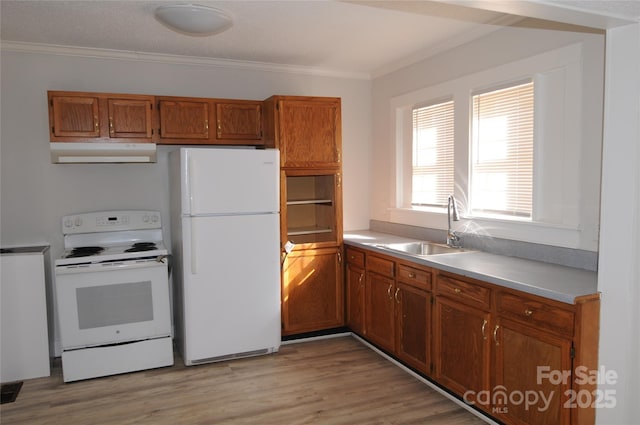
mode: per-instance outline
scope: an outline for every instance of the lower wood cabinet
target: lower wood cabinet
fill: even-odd
[[[446,388],[466,402],[508,425],[544,424],[553,425],[591,425],[595,423],[595,409],[588,403],[576,402],[577,395],[597,397],[596,384],[584,374],[598,371],[599,294],[576,297],[574,304],[564,303],[451,273],[358,247],[347,245],[347,324],[357,333],[409,366]],[[365,319],[362,325],[363,310]]]
[[[301,250],[295,250],[289,253],[284,260],[283,267],[282,290],[282,335],[288,335],[344,326],[344,304],[343,271],[341,247],[332,248]]]
[[[434,324],[434,378],[439,382],[459,395],[464,396],[469,391],[476,395],[488,390],[490,385],[489,364],[490,342],[488,337],[490,316],[488,312],[444,297],[436,296]],[[481,398],[474,397],[469,399],[477,404],[481,402]]]
[[[495,337],[493,337],[495,366],[491,413],[506,423],[513,424],[569,424],[571,410],[567,408],[569,399],[571,380],[567,378],[564,382],[555,383],[548,379],[539,379],[542,375],[538,368],[544,368],[547,372],[556,371],[571,371],[571,350],[572,344],[570,339],[539,331],[535,328],[498,318],[495,328]],[[512,396],[521,394],[529,396],[524,399]]]
[[[431,343],[431,274],[429,268],[412,267],[385,256],[377,254],[373,255],[347,247],[347,323],[352,330],[413,368],[425,374],[429,373],[431,357],[430,347]],[[357,319],[364,313],[364,324]],[[364,276],[364,287],[361,285]]]
[[[366,275],[365,298],[365,315],[366,319],[365,323],[367,339],[387,351],[393,353],[395,346],[395,314],[393,296],[395,288],[395,282],[393,277],[384,276],[375,272],[367,271]]]
[[[346,324],[356,334],[363,336],[365,335],[365,313],[364,309],[365,299],[365,284],[364,253],[346,247],[345,254],[347,259],[346,266],[345,282],[346,294]]]
[[[394,294],[394,299],[396,303],[396,334],[395,352],[397,357],[405,363],[425,374],[429,373],[431,359],[429,347],[431,346],[430,336],[431,310],[431,293],[423,289],[400,282],[398,282]]]

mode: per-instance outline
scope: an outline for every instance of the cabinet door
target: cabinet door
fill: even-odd
[[[374,273],[368,271],[366,277],[366,288],[365,292],[366,300],[365,307],[367,338],[372,342],[391,353],[394,353],[395,336],[394,299],[395,282],[393,279]]]
[[[462,396],[469,390],[476,394],[482,391],[488,391],[489,383],[490,313],[476,308],[452,301],[444,297],[438,296],[435,303],[434,332],[434,353],[435,379],[445,386]]]
[[[507,320],[499,320],[493,330],[492,342],[494,346],[495,358],[495,381],[493,389],[491,412],[504,422],[510,424],[569,424],[571,410],[565,406],[572,379],[569,375],[564,379],[560,379],[558,373],[564,371],[571,372],[571,340],[551,334]],[[518,398],[520,394],[528,394],[532,397]],[[535,391],[536,399],[532,398]]]
[[[158,102],[160,125],[160,135],[161,143],[206,143],[209,138],[209,124],[210,102],[206,100],[186,99],[160,98]]]
[[[336,327],[344,326],[343,274],[340,248],[293,251],[287,255],[283,265],[282,294],[283,335],[314,331]]]
[[[365,272],[363,268],[348,263],[346,269],[347,305],[346,303],[347,324],[352,331],[360,335],[365,335],[365,310],[364,306],[365,302]]]
[[[338,167],[341,162],[341,133],[340,100],[335,98],[322,99],[318,98],[292,99],[280,100],[278,107],[279,137],[282,167]]]
[[[150,141],[152,137],[152,113],[153,97],[145,100],[140,99],[108,98],[109,134],[109,138],[126,138],[141,139],[142,142],[145,139]]]
[[[407,364],[426,374],[430,365],[430,356],[431,296],[429,292],[398,282],[393,296],[396,303],[396,356]]]
[[[230,144],[236,143],[239,141],[245,142],[249,141],[252,144],[261,144],[262,136],[262,102],[238,101],[236,102],[216,102],[216,140]]]
[[[99,98],[97,96],[83,95],[52,95],[50,92],[49,97],[50,137],[52,141],[66,141],[63,139],[84,138],[100,138]]]

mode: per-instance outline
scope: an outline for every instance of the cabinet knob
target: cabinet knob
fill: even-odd
[[[461,289],[457,288],[454,288],[454,292],[457,294],[460,294],[462,292]]]
[[[524,312],[525,316],[529,317],[530,316],[533,314],[533,311],[529,309],[526,309]]]
[[[409,273],[409,278],[416,278],[416,274],[412,272]]]

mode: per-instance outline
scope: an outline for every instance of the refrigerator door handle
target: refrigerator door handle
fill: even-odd
[[[190,154],[187,158],[188,166],[187,172],[187,176],[188,180],[187,185],[187,193],[189,204],[189,211],[192,215],[194,212],[194,194],[197,193],[195,185],[196,180],[195,175],[195,162]]]
[[[195,220],[191,219],[190,222],[190,230],[191,234],[190,237],[191,241],[190,245],[191,253],[190,258],[191,256],[191,274],[197,274],[197,268],[198,270],[197,264],[196,245],[197,247],[196,240],[196,233],[197,235],[196,229]]]

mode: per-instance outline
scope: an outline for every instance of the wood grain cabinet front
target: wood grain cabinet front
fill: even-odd
[[[445,296],[436,295],[435,301],[434,324],[434,344],[433,348],[434,364],[434,378],[461,397],[469,391],[475,395],[488,391],[490,383],[490,325],[491,317],[488,310],[465,304]],[[482,405],[483,400],[473,398],[474,404]]]
[[[365,255],[363,252],[350,247],[345,248],[346,264],[345,282],[346,298],[346,324],[355,333],[362,336],[366,335],[365,328]]]
[[[215,140],[221,144],[228,144],[233,145],[237,144],[248,145],[262,145],[262,102],[258,101],[240,100],[215,100],[216,125]]]
[[[596,383],[584,374],[598,372],[599,310],[599,297],[598,293],[578,297],[570,304],[523,292],[383,254],[373,250],[347,245],[347,278],[350,282],[348,312],[357,311],[357,302],[351,294],[360,289],[354,282],[361,280],[363,266],[365,275],[364,330],[358,330],[357,321],[348,321],[352,329],[405,364],[431,378],[463,400],[508,425],[594,425],[596,412],[592,403],[598,395]]]
[[[280,148],[281,155],[281,166],[287,168],[341,168],[341,98],[322,97],[274,96],[265,101],[265,146]]]
[[[160,138],[159,143],[164,144],[208,144],[211,138],[210,125],[213,106],[211,101],[207,99],[195,98],[171,97],[158,97],[159,125]]]
[[[288,335],[344,326],[343,266],[342,262],[341,247],[320,249],[294,250],[285,257],[283,264],[283,276],[282,299],[283,335]]]
[[[48,91],[49,106],[50,142],[127,142],[142,143],[154,141],[155,135],[153,130],[155,119],[153,108],[154,96],[104,93],[70,92]]]

